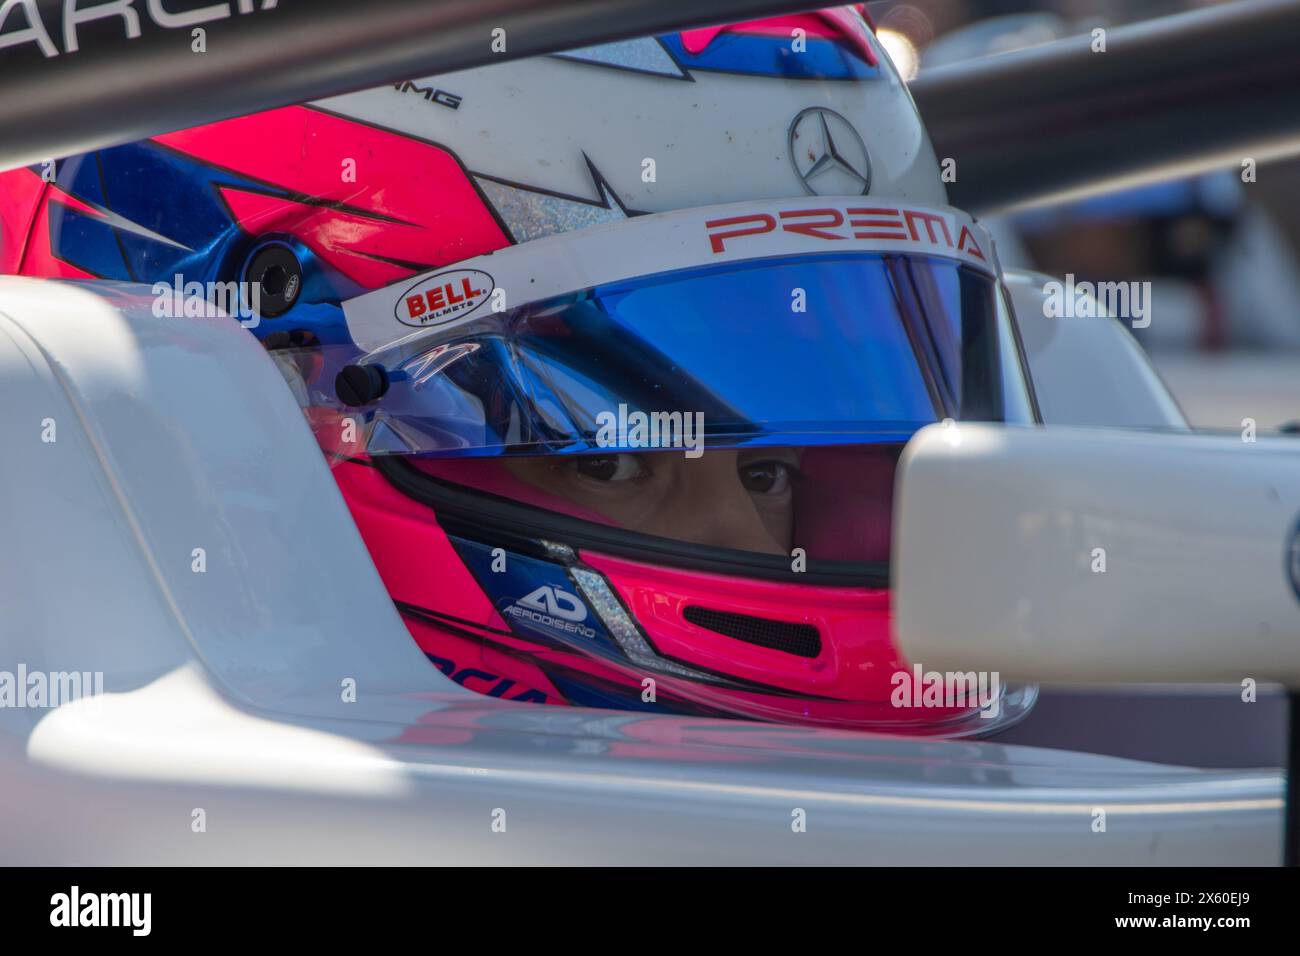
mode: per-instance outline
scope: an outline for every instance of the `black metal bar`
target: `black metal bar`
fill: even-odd
[[[253,112],[390,82],[629,37],[815,6],[810,0],[543,0],[272,0],[221,0],[133,0],[128,6],[139,36],[127,37],[132,20],[115,15],[71,26],[64,21],[65,0],[36,0],[35,4],[12,6],[0,31],[0,170]],[[199,23],[166,25],[170,16],[224,9],[228,16]],[[493,51],[493,30],[505,30],[505,52]],[[203,28],[206,52],[195,52],[192,30]],[[39,24],[28,21],[28,8],[39,11]],[[71,6],[91,10],[98,4],[84,1]],[[77,49],[69,50],[69,36],[75,36]]]
[[[62,0],[35,0],[47,46],[34,39],[0,48],[0,169],[30,163],[237,115],[392,81],[632,36],[816,5],[794,0],[370,0],[279,0],[271,10],[260,9],[267,0],[214,0],[231,15],[204,23],[206,52],[193,52],[192,26],[160,26],[153,10],[180,14],[215,7],[204,0],[133,0],[140,34],[132,40],[120,15],[77,24],[72,51]],[[927,73],[912,85],[941,157],[957,158],[957,181],[949,187],[953,203],[981,212],[1221,165],[1300,152],[1300,0],[1262,0],[1201,11],[1108,31],[1106,53],[1092,53],[1089,36]],[[0,41],[30,27],[24,7],[13,7]],[[492,30],[505,29],[506,52],[492,51]]]
[[[977,212],[989,212],[1227,166],[1239,167],[1244,158],[1262,160],[1300,152],[1300,4],[1294,0],[1265,0],[1225,5],[1106,31],[1106,52],[1092,52],[1093,36],[1087,35],[922,73],[911,87],[940,157],[955,158],[957,179],[948,189],[953,204]]]

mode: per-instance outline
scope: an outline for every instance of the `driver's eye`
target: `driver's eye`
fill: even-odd
[[[575,470],[582,476],[595,481],[608,482],[624,481],[644,476],[647,472],[634,455],[621,453],[620,454],[601,456],[585,456],[578,458],[572,463]]]
[[[792,472],[792,467],[780,461],[765,461],[741,465],[739,469],[739,476],[742,484],[748,492],[759,494],[781,494],[789,488]]]

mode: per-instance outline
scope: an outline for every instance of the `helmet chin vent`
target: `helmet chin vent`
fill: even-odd
[[[822,645],[818,629],[811,625],[774,620],[691,605],[684,609],[683,616],[689,623],[744,642],[806,658],[814,658],[820,655]]]

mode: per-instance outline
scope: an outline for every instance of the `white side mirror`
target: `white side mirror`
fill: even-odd
[[[957,424],[929,426],[914,437],[901,460],[894,516],[894,580],[897,636],[908,659],[939,669],[999,671],[1008,680],[1056,682],[1278,682],[1300,688],[1300,444],[1290,437],[1244,442],[1238,437],[1058,427],[1009,427]]]

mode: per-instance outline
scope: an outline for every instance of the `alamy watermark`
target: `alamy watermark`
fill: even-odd
[[[1043,285],[1044,296],[1043,305],[1044,315],[1049,318],[1091,318],[1108,316],[1128,322],[1134,330],[1147,328],[1151,323],[1151,281],[1091,282],[1076,282],[1074,274],[1068,273],[1064,283],[1053,279]]]
[[[28,671],[26,665],[19,663],[15,672],[0,669],[0,708],[31,709],[53,708],[87,697],[96,697],[103,694],[103,672],[56,672]]]
[[[651,412],[629,411],[627,404],[619,404],[617,411],[602,411],[595,416],[597,425],[596,444],[601,448],[685,449],[685,458],[701,458],[704,450],[704,412],[661,411]]]
[[[896,708],[979,708],[981,718],[992,719],[999,717],[1002,689],[999,672],[974,671],[960,672],[925,671],[921,664],[915,664],[912,671],[898,670],[890,678],[894,688],[890,697],[891,705]]]
[[[51,926],[67,928],[87,927],[96,928],[111,927],[130,928],[133,936],[150,936],[152,894],[148,892],[114,893],[102,893],[82,892],[79,886],[73,885],[68,893],[56,893],[50,898],[51,911],[49,919]]]
[[[157,282],[151,287],[155,298],[152,309],[153,315],[159,318],[215,318],[228,316],[238,318],[242,327],[253,329],[260,325],[261,283],[235,282],[186,282],[182,274],[176,273],[172,284]]]

